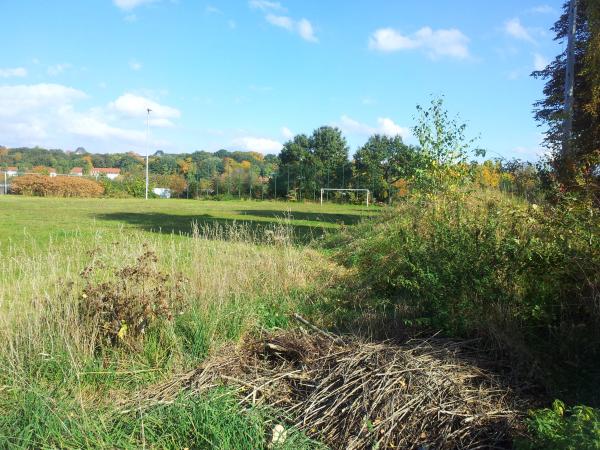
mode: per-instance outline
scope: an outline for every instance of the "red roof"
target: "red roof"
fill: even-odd
[[[18,171],[18,168],[15,166],[10,166],[5,170],[10,171]]]
[[[91,171],[92,174],[96,173],[101,174],[101,173],[110,174],[120,174],[120,169],[118,168],[92,168]]]
[[[79,174],[83,172],[83,171],[82,167],[75,167],[71,169],[70,173],[73,174]]]

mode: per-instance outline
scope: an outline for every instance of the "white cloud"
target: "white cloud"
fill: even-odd
[[[222,14],[222,11],[218,8],[212,5],[207,5],[205,9],[205,12],[208,14]]]
[[[123,127],[124,119],[113,114],[115,111],[120,112],[119,108],[127,111],[127,97],[123,96],[115,101],[119,106],[98,107],[85,110],[76,108],[79,102],[89,97],[80,90],[58,84],[36,84],[26,85],[0,86],[0,134],[8,145],[40,145],[62,147],[81,142],[81,138],[86,138],[86,146],[95,144],[102,145],[109,150],[124,150],[128,147],[145,145],[146,139],[142,120],[136,120],[132,128]],[[170,117],[179,117],[179,111],[150,102],[161,113],[154,118],[159,122],[156,126],[164,126]],[[125,118],[133,116],[125,114]]]
[[[21,67],[16,67],[18,68],[0,68],[0,78],[19,77],[23,77],[27,76],[27,71],[25,68]]]
[[[394,136],[399,135],[406,138],[409,134],[409,129],[402,127],[395,123],[392,119],[388,118],[377,118],[379,133],[389,136]]]
[[[305,40],[311,42],[318,42],[318,38],[314,35],[314,30],[311,23],[306,19],[302,18],[297,24],[298,34]]]
[[[275,140],[267,138],[254,137],[250,136],[243,137],[237,138],[232,141],[232,146],[238,149],[248,151],[253,151],[263,153],[275,153],[280,151],[282,147],[281,143]]]
[[[71,64],[67,63],[62,63],[64,64],[56,64],[48,67],[47,70],[48,75],[53,76],[57,76],[63,73],[63,72],[71,67]]]
[[[304,18],[298,21],[296,21],[290,17],[271,14],[266,14],[265,19],[274,26],[280,27],[292,32],[297,33],[300,37],[309,42],[318,42],[318,38],[315,36],[313,27],[310,21]]]
[[[58,84],[37,84],[35,85],[24,85],[0,86],[0,117],[8,118],[20,116],[22,114],[48,108],[53,108],[71,104],[75,101],[86,98],[86,94],[79,90]]]
[[[516,39],[526,41],[532,43],[536,43],[535,39],[531,36],[530,32],[522,25],[519,18],[514,18],[505,22],[504,26],[504,30],[507,35]]]
[[[268,14],[265,18],[268,22],[275,26],[281,27],[291,31],[294,29],[294,24],[293,20],[289,17],[285,16],[279,16],[272,14]]]
[[[143,67],[142,63],[134,59],[133,59],[129,61],[129,66],[131,70],[138,71]]]
[[[376,133],[376,129],[366,124],[361,123],[358,121],[346,115],[342,115],[340,122],[340,128],[345,132],[350,134],[365,135],[370,135]]]
[[[369,96],[368,96],[361,98],[361,103],[364,105],[373,105],[377,103],[375,99]]]
[[[181,114],[178,109],[168,106],[162,105],[154,101],[144,97],[130,93],[125,93],[109,104],[109,109],[129,118],[141,118],[146,117],[148,108],[151,109],[150,117],[152,125],[158,127],[168,127],[173,126],[172,119],[180,118]]]
[[[339,126],[345,133],[363,136],[367,136],[375,134],[380,134],[390,136],[394,136],[398,135],[405,139],[410,135],[409,129],[405,127],[402,127],[389,118],[381,117],[377,119],[377,126],[370,126],[367,124],[362,123],[346,115],[343,115],[340,120]]]
[[[429,27],[423,27],[411,35],[404,35],[397,31],[391,28],[382,28],[375,31],[369,38],[369,48],[373,50],[384,52],[391,52],[407,50],[422,49],[427,55],[433,59],[444,56],[460,59],[465,59],[469,57],[469,50],[468,48],[469,38],[456,28],[434,30]]]
[[[533,161],[538,160],[548,154],[548,149],[544,148],[540,143],[540,145],[531,147],[521,146],[514,147],[512,151],[513,156],[527,160]]]
[[[513,81],[518,79],[521,75],[521,73],[519,69],[513,69],[507,73],[507,79]]]
[[[544,4],[543,5],[539,5],[529,9],[528,12],[538,14],[555,14],[556,10],[552,7],[548,5]]]
[[[148,4],[156,1],[158,0],[113,0],[113,3],[119,8],[123,10],[128,11],[133,9],[144,4]]]
[[[287,127],[285,126],[281,128],[281,134],[284,138],[288,140],[293,138],[294,137],[294,133]]]
[[[265,0],[249,0],[249,6],[254,9],[259,9],[263,11],[271,10],[276,11],[286,11],[286,9],[278,2],[269,1]]]
[[[254,91],[255,92],[269,92],[273,90],[274,89],[270,86],[266,86],[256,85],[253,84],[249,86],[250,90]]]
[[[545,69],[549,62],[548,61],[544,56],[538,53],[534,53],[533,58],[534,58],[533,65],[535,70],[537,71]]]
[[[92,115],[72,113],[65,117],[65,131],[79,136],[96,138],[102,140],[115,139],[131,143],[141,143],[145,142],[146,137],[144,132],[137,130],[124,129],[111,125]]]

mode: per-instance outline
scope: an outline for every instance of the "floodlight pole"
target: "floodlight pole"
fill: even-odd
[[[568,8],[567,50],[567,55],[565,79],[564,90],[564,108],[563,131],[563,136],[562,155],[564,161],[569,155],[570,150],[569,148],[572,131],[574,94],[575,62],[575,39],[577,23],[577,16],[578,0],[570,0]]]
[[[147,121],[146,144],[147,148],[146,150],[145,173],[145,199],[148,200],[149,178],[149,153],[150,149],[149,134],[149,117],[152,110],[149,108],[147,108]]]

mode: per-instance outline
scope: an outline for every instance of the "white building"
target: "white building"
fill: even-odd
[[[15,176],[18,174],[18,170],[17,167],[11,166],[9,166],[5,171],[3,169],[3,172],[5,172],[7,177]]]
[[[116,179],[120,174],[120,169],[118,168],[93,168],[89,171],[91,176],[99,177],[100,175],[104,175],[108,178],[112,180]]]
[[[162,188],[158,187],[152,189],[152,192],[156,195],[161,198],[171,198],[171,190],[168,188]]]

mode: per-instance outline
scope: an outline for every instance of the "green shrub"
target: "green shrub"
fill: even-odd
[[[516,443],[516,448],[522,450],[546,449],[559,450],[595,450],[600,449],[600,410],[580,405],[567,409],[562,401],[555,400],[550,410],[548,408],[532,411],[526,422],[531,436],[530,440]]]
[[[483,335],[496,341],[534,367],[538,364],[579,367],[594,361],[600,353],[600,312],[598,305],[600,289],[600,223],[597,210],[585,204],[566,200],[554,207],[540,207],[505,195],[497,191],[472,190],[437,195],[413,196],[399,206],[384,213],[381,218],[364,223],[336,238],[341,259],[356,270],[350,275],[360,283],[355,307],[377,309],[381,315],[401,312],[399,318],[419,322],[458,336]]]
[[[132,194],[126,190],[126,185],[123,181],[119,180],[112,180],[106,177],[101,177],[100,182],[104,188],[104,196],[112,198],[128,198],[132,196]],[[144,188],[145,191],[145,185]]]

